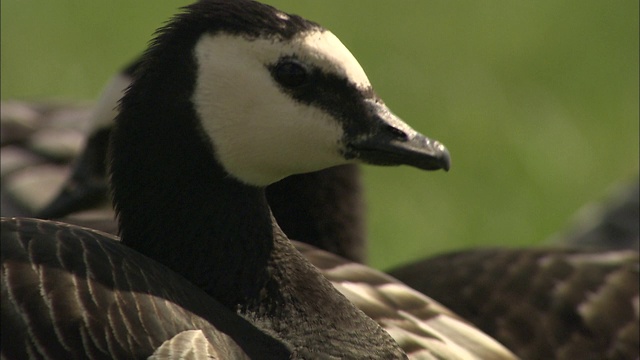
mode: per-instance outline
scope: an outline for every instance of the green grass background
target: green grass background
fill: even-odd
[[[319,22],[339,36],[360,61],[380,95],[395,112],[420,131],[447,144],[454,162],[451,172],[423,172],[409,168],[365,168],[372,264],[382,268],[451,249],[488,245],[525,246],[538,244],[565,225],[570,217],[583,203],[600,198],[611,183],[638,174],[639,129],[638,98],[638,0],[602,1],[568,0],[517,1],[362,1],[323,1],[273,0],[268,3]],[[107,78],[143,50],[153,31],[186,1],[139,1],[3,0],[1,4],[1,99],[74,100],[95,99]]]

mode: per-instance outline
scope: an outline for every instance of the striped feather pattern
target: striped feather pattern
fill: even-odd
[[[159,347],[154,352],[149,358],[149,360],[161,360],[165,359],[180,360],[193,360],[205,358],[208,359],[225,359],[221,353],[214,348],[201,330],[188,330],[180,333],[165,342]]]
[[[188,358],[200,358],[214,354],[221,359],[242,359],[250,357],[230,336],[255,336],[254,342],[247,347],[249,353],[270,353],[264,349],[272,349],[276,354],[283,349],[280,344],[267,337],[181,277],[159,264],[117,243],[114,237],[100,232],[59,223],[35,220],[2,218],[2,357],[8,359],[129,359],[146,358],[154,353],[159,359],[168,354],[181,354]],[[224,332],[212,325],[220,322],[227,324]],[[55,233],[55,242],[50,236]],[[27,339],[25,344],[18,339]]]
[[[379,323],[391,334],[412,359],[505,359],[514,357],[499,344],[437,302],[403,284],[392,277],[376,270],[341,258],[303,243],[295,242],[296,248],[329,279],[336,288],[360,309]]]
[[[394,276],[407,282],[412,287],[430,295],[504,344],[524,359],[637,359],[640,345],[639,326],[639,260],[637,251],[601,251],[546,249],[488,249],[457,252],[423,260],[390,272]],[[445,273],[446,277],[424,275]]]

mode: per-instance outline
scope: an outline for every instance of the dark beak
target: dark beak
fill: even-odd
[[[345,140],[346,148],[345,155],[349,158],[355,158],[365,163],[376,165],[394,166],[399,165],[407,165],[426,170],[436,170],[440,169],[449,170],[451,161],[449,152],[440,142],[432,140],[415,131],[395,115],[383,104],[377,102],[369,101],[367,105],[370,109],[370,113],[376,126],[369,127],[367,134],[348,133]]]
[[[366,139],[353,146],[358,153],[357,158],[366,163],[377,165],[395,166],[396,165],[407,165],[426,170],[436,170],[443,169],[447,172],[450,168],[450,156],[448,151],[441,143],[432,140],[418,133],[409,138],[400,139],[388,136],[385,134],[377,134]]]

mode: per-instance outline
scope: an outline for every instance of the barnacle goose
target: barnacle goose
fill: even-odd
[[[50,356],[143,357],[204,351],[211,356],[261,356],[312,358],[398,358],[404,356],[390,336],[354,307],[296,252],[271,216],[262,187],[288,175],[355,161],[381,165],[407,164],[429,171],[450,166],[445,147],[420,135],[393,115],[373,92],[364,72],[338,39],[318,25],[252,1],[202,1],[190,6],[159,32],[123,100],[112,139],[111,180],[123,247],[104,234],[68,225],[36,220],[4,219],[2,226],[3,358]],[[431,357],[468,358],[472,356],[457,345],[436,342],[422,354]],[[496,358],[509,358],[509,354],[496,345]],[[178,318],[176,326],[163,326],[162,314],[172,321]],[[171,276],[163,265],[179,273]]]
[[[481,256],[474,257],[472,256],[473,259],[476,259],[474,263],[472,260],[472,264],[477,265],[477,264],[482,262],[483,257]],[[493,258],[491,257],[486,257],[486,258],[490,265],[491,263]],[[555,256],[565,256],[562,254],[558,255]],[[534,252],[537,252],[539,250],[534,250]],[[636,199],[637,201],[637,197],[636,195]],[[636,205],[636,209],[637,211],[637,207]],[[450,287],[448,288],[449,290],[450,288]],[[449,291],[451,293],[450,289]],[[636,238],[637,240],[637,237]]]

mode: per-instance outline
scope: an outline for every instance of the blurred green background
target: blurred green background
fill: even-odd
[[[639,131],[638,94],[638,0],[624,0],[611,2],[576,0],[510,1],[363,1],[328,1],[272,0],[267,3],[319,22],[336,33],[360,61],[380,95],[395,112],[420,131],[445,143],[452,155],[452,171],[430,173],[408,168],[365,168],[372,265],[383,268],[444,250],[483,245],[519,246],[537,244],[564,227],[572,213],[585,203],[602,197],[610,183],[638,174]],[[2,0],[1,5],[1,99],[94,100],[109,77],[143,50],[153,31],[186,1],[131,1],[87,2],[67,0]]]

